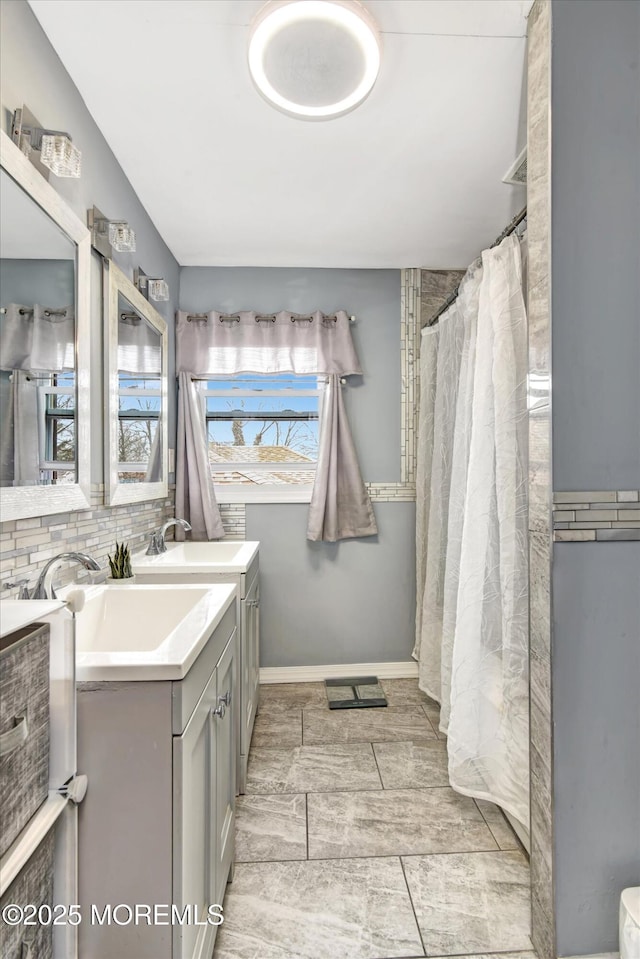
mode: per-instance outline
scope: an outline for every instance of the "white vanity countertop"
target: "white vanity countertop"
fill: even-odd
[[[78,682],[179,680],[184,678],[235,598],[236,586],[231,584],[177,586],[157,585],[96,585],[83,588],[86,595],[85,607],[76,616],[76,678]]]
[[[60,600],[1,600],[0,605],[0,638],[5,636],[46,616],[66,605]]]
[[[132,557],[132,572],[147,575],[155,573],[159,574],[238,573],[245,573],[259,551],[259,541],[243,541],[224,540],[208,542],[189,542],[167,543],[167,552],[148,556],[143,552],[137,554]]]

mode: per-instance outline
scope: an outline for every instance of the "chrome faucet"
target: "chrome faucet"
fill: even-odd
[[[31,596],[32,599],[53,599],[57,598],[52,582],[54,573],[59,565],[66,561],[73,561],[81,565],[88,570],[100,571],[100,566],[92,557],[87,554],[79,552],[64,552],[54,557],[48,561],[39,576],[35,587]]]
[[[192,530],[191,524],[185,520],[180,518],[173,518],[166,522],[157,533],[152,534],[150,543],[146,555],[156,555],[167,551],[165,540],[165,534],[170,527],[175,525],[180,526],[186,531]]]

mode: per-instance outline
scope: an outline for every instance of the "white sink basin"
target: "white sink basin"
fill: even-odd
[[[84,594],[84,607],[75,616],[76,638],[76,677],[78,681],[148,680],[183,679],[217,624],[234,599],[235,586],[223,584],[207,586],[127,585],[91,586],[85,587],[71,586],[58,592],[61,599],[79,591]]]
[[[143,553],[139,553],[132,557],[132,568],[134,573],[146,574],[161,573],[194,573],[217,572],[239,573],[246,572],[257,553],[259,548],[259,542],[254,541],[204,542],[191,542],[167,543],[167,552],[153,556],[148,556]]]

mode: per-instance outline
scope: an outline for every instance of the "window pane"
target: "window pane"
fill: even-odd
[[[48,459],[60,462],[75,462],[75,420],[51,416],[48,421],[49,425],[46,454]]]
[[[120,372],[118,375],[120,389],[161,389],[161,382],[158,377],[134,375]]]
[[[118,435],[118,463],[133,463],[140,464],[141,472],[145,473],[150,459],[153,440],[158,426],[158,421],[154,419],[137,418],[133,419],[123,416],[119,417]]]
[[[263,420],[208,421],[208,436],[211,462],[270,462],[293,463],[298,462],[313,463],[317,460],[318,438],[318,420],[271,420],[267,417]]]
[[[128,395],[122,396],[119,397],[119,413],[122,417],[123,414],[138,415],[143,417],[158,418],[161,406],[161,397],[146,396],[144,397],[137,397]]]
[[[208,449],[214,483],[219,486],[229,485],[250,487],[291,485],[308,487],[313,484],[318,448],[318,376],[311,376],[245,374],[241,376],[211,380],[206,383],[207,390],[220,391],[223,395],[206,397]],[[277,390],[285,395],[268,395]],[[306,390],[312,395],[299,395]]]
[[[287,373],[270,375],[250,374],[240,374],[227,378],[223,377],[213,380],[206,381],[206,389],[238,391],[243,390],[318,390],[318,375],[297,376]]]
[[[263,413],[265,418],[269,417],[270,412],[286,412],[312,414],[317,418],[318,400],[317,395],[309,396],[298,396],[292,395],[280,398],[271,396],[262,398],[258,396],[248,396],[229,397],[223,396],[207,397],[206,406],[208,416],[213,415],[228,418],[235,412],[241,418],[243,412],[254,414]]]

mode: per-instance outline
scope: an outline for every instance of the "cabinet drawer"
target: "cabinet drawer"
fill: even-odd
[[[23,908],[32,904],[37,908],[43,905],[53,906],[54,837],[54,833],[52,829],[40,844],[6,891],[0,902],[0,912],[7,904],[14,904]],[[2,944],[2,959],[52,959],[53,951],[53,927],[50,922],[40,923],[37,915],[26,917],[34,921],[35,925],[20,925],[10,926],[0,919],[0,940]]]
[[[49,626],[37,624],[12,633],[0,642],[0,855],[4,854],[8,848],[47,797],[49,774]]]

